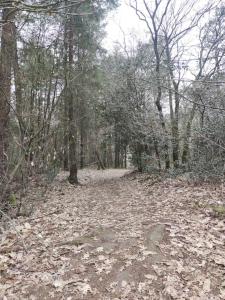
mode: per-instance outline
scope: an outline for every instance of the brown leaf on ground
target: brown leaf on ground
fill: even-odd
[[[211,208],[221,204],[221,191],[207,184],[201,185],[192,185],[182,180],[161,180],[145,174],[124,176],[127,170],[107,170],[103,171],[85,170],[80,172],[80,180],[84,185],[75,188],[67,183],[65,172],[59,175],[53,187],[47,195],[47,202],[40,203],[31,217],[20,217],[14,221],[15,226],[6,226],[1,235],[0,250],[0,299],[8,300],[21,299],[113,300],[119,299],[136,300],[199,299],[215,300],[225,299],[224,269],[225,265],[225,222],[211,213]]]

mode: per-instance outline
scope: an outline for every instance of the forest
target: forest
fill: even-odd
[[[4,300],[13,299],[90,299],[94,300],[143,299],[193,299],[225,300],[224,268],[225,264],[225,202],[224,198],[225,154],[225,2],[221,0],[210,1],[178,0],[0,0],[0,298]],[[145,38],[134,33],[128,34],[120,27],[122,39],[107,50],[104,41],[110,33],[106,29],[110,14],[117,12],[125,4],[142,28]]]

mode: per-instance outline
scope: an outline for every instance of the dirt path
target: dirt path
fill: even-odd
[[[77,300],[86,299],[96,300],[141,299],[193,299],[225,299],[225,222],[210,216],[206,208],[202,209],[201,203],[208,203],[214,198],[218,199],[218,193],[206,188],[194,187],[179,181],[167,181],[156,183],[151,186],[151,180],[143,183],[132,177],[120,178],[127,172],[123,170],[90,171],[81,172],[82,186],[76,188],[69,185],[64,178],[64,174],[56,181],[55,186],[48,195],[48,201],[42,204],[30,218],[20,217],[11,229],[3,230],[0,251],[0,299],[57,299]],[[24,252],[23,243],[28,252]]]

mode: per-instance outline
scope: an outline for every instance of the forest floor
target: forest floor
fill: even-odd
[[[144,299],[148,300],[171,299],[203,300],[225,299],[225,220],[218,205],[223,199],[220,186],[207,184],[193,185],[182,179],[160,179],[153,176],[129,174],[124,170],[110,170],[102,171],[87,170],[80,172],[82,186],[74,187],[68,184],[64,173],[57,177],[44,199],[41,199],[33,214],[28,217],[20,217],[1,229],[0,260],[0,299],[40,299],[95,300]]]

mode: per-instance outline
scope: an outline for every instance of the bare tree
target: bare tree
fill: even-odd
[[[179,46],[180,41],[194,28],[196,27],[204,14],[212,8],[213,4],[208,4],[202,9],[198,10],[198,13],[192,13],[196,5],[196,1],[191,0],[187,0],[177,3],[177,1],[171,0],[157,0],[150,3],[147,0],[137,1],[130,0],[130,5],[135,11],[140,20],[145,23],[149,31],[155,55],[155,73],[157,89],[157,94],[155,103],[158,110],[162,128],[166,139],[165,147],[166,153],[169,153],[169,143],[168,142],[169,134],[162,108],[163,82],[163,75],[162,66],[165,70],[165,59],[168,76],[169,92],[170,124],[172,139],[173,166],[178,167],[179,165],[179,158],[180,154],[179,143],[179,120],[180,102],[179,89],[181,81],[181,70],[179,60],[182,57],[183,53],[182,47]],[[169,154],[166,154],[166,167],[169,168]]]
[[[156,97],[155,104],[158,110],[161,126],[164,132],[166,140],[164,144],[165,156],[165,160],[166,168],[170,168],[169,151],[169,147],[167,139],[168,134],[166,126],[165,118],[163,112],[161,101],[162,101],[162,97],[161,74],[161,57],[162,57],[160,41],[160,31],[162,27],[163,22],[165,18],[170,4],[172,0],[167,0],[166,4],[161,11],[162,1],[155,0],[153,9],[148,3],[144,0],[142,2],[143,7],[140,8],[140,4],[136,1],[130,1],[130,5],[135,11],[140,20],[144,21],[150,33],[154,51],[155,57],[155,71],[157,91]]]

